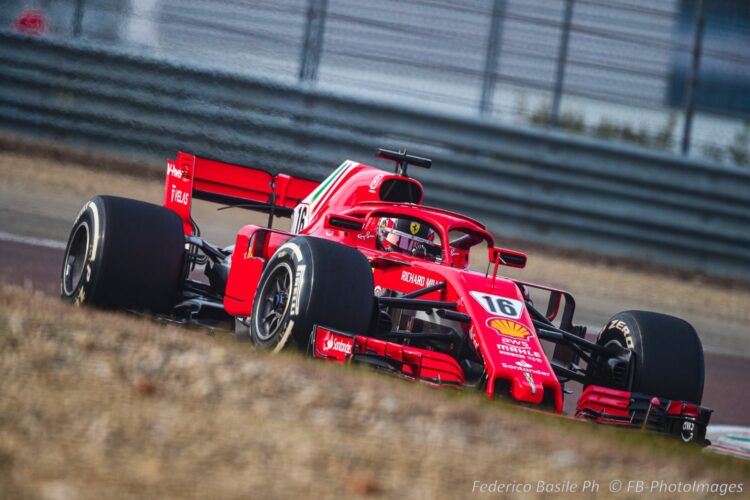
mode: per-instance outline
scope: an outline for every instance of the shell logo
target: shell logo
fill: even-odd
[[[530,331],[524,326],[516,322],[505,319],[497,318],[491,318],[487,320],[487,325],[495,330],[500,334],[516,338],[524,339],[531,335]]]

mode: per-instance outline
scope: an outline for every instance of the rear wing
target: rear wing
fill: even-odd
[[[182,218],[185,234],[193,234],[193,224],[191,216],[191,206],[193,198],[245,208],[287,217],[291,216],[294,207],[319,185],[319,182],[282,174],[273,175],[263,170],[226,163],[179,152],[176,160],[167,160],[167,169],[164,200],[164,206],[176,212]]]

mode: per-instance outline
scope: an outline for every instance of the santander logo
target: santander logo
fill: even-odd
[[[324,345],[325,350],[330,351],[335,351],[340,352],[347,355],[351,354],[352,350],[352,345],[342,341],[329,337],[326,341]]]

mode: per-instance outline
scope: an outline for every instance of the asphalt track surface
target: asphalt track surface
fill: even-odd
[[[35,288],[49,294],[58,294],[63,251],[61,242],[36,238],[19,237],[0,231],[0,279],[6,282]],[[750,372],[750,358],[720,353],[706,352],[705,357],[706,372],[703,404],[714,409],[711,424],[750,426],[750,391],[747,384],[747,377]],[[566,411],[571,412],[574,407],[577,393],[566,397]]]

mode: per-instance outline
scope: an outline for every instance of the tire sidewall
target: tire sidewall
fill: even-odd
[[[643,346],[640,329],[638,324],[629,313],[623,312],[617,314],[611,318],[600,334],[597,340],[597,344],[604,345],[613,340],[617,341],[624,347],[631,351],[633,359],[633,368],[629,374],[627,385],[620,388],[625,390],[632,391],[634,387],[640,387],[640,383],[642,374],[641,364],[643,363]]]
[[[371,323],[374,304],[374,288],[371,270],[366,258],[358,251],[347,246],[324,239],[304,236],[293,238],[281,245],[264,269],[257,288],[250,320],[250,338],[255,345],[278,352],[289,344],[301,350],[307,349],[313,327],[318,324],[353,333],[366,333]],[[292,281],[287,314],[277,335],[267,340],[260,339],[257,334],[262,291],[266,282],[279,266],[288,264],[292,271]]]
[[[302,338],[305,331],[309,332],[313,327],[302,312],[309,311],[312,297],[312,287],[304,285],[312,280],[313,271],[309,247],[296,241],[288,241],[281,246],[269,261],[261,276],[253,305],[253,309],[250,321],[250,337],[255,345],[277,352],[291,342],[298,347],[303,348],[306,344],[306,339]],[[260,317],[259,311],[262,303],[261,296],[267,281],[276,270],[287,264],[291,270],[291,288],[289,297],[288,311],[283,320],[277,334],[269,339],[261,339],[258,334]]]
[[[78,215],[73,226],[66,247],[62,269],[61,284],[61,296],[65,301],[80,305],[86,302],[87,298],[96,297],[96,291],[97,279],[100,275],[101,261],[100,256],[104,242],[102,236],[105,232],[104,224],[105,218],[100,210],[102,205],[100,197],[95,197],[84,205]],[[67,263],[67,258],[77,232],[81,226],[85,226],[88,233],[88,243],[83,272],[80,280],[71,291],[67,291],[64,284],[68,270]]]

